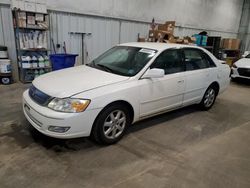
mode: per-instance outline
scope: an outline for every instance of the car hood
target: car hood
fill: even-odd
[[[47,94],[53,97],[63,98],[72,96],[79,93],[108,85],[127,80],[129,77],[121,76],[100,70],[83,65],[53,72],[40,76],[33,81],[33,85],[38,89]]]
[[[250,68],[250,58],[243,58],[241,59],[236,62],[235,63],[236,66],[242,68]]]

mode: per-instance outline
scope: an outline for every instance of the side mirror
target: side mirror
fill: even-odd
[[[155,68],[151,69],[148,69],[144,74],[142,77],[143,78],[160,78],[164,77],[165,73],[166,72],[162,69]]]

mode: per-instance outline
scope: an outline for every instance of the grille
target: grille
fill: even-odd
[[[250,77],[250,68],[238,68],[238,72],[240,76]]]
[[[48,104],[48,103],[52,97],[44,93],[36,88],[32,85],[29,89],[29,95],[32,99],[33,100],[37,103],[41,105],[45,105]]]

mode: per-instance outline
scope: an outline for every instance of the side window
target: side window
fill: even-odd
[[[167,74],[171,74],[180,72],[184,71],[184,67],[182,62],[182,58],[178,50],[166,50],[158,56],[154,63],[150,66],[151,70],[153,68],[157,68],[164,69],[166,75]]]
[[[202,69],[209,68],[209,64],[207,60],[200,50],[194,49],[185,49],[183,50],[184,52],[185,59],[186,71],[188,71]]]
[[[214,62],[208,54],[204,53],[203,53],[209,64],[209,67],[216,67],[215,63]]]

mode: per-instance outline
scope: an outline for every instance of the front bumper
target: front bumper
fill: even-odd
[[[239,68],[235,68],[233,66],[231,69],[231,77],[234,78],[239,78],[250,79],[250,77],[247,76],[243,76],[239,74],[238,69]]]
[[[35,102],[29,97],[28,90],[23,93],[23,111],[25,116],[32,126],[40,132],[48,136],[59,138],[68,138],[85,137],[90,135],[93,123],[94,123],[95,119],[101,110],[99,109],[87,110],[81,113],[67,113],[57,112],[46,107],[40,105]],[[49,126],[70,127],[68,131],[64,133],[60,133],[54,132],[48,130]]]

